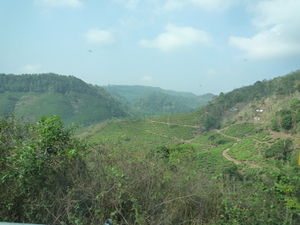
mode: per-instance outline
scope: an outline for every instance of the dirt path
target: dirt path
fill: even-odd
[[[228,153],[227,152],[231,149],[229,148],[225,149],[222,153],[222,154],[226,159],[235,163],[236,164],[241,164],[241,162],[235,159],[228,155]],[[236,142],[233,146],[237,144]]]
[[[261,168],[261,167],[255,164],[250,163],[246,161],[241,162],[241,161],[238,160],[231,157],[228,153],[228,151],[231,149],[229,148],[225,149],[222,153],[223,157],[224,157],[228,160],[231,161],[236,164],[240,164],[244,163],[250,166],[250,168]],[[221,132],[223,130],[217,130],[215,131],[229,138],[232,138],[236,140],[236,141],[232,147],[236,145],[241,139],[236,137],[230,136]]]
[[[227,160],[231,161],[236,164],[240,164],[244,163],[250,166],[250,168],[261,168],[261,167],[255,164],[250,163],[245,161],[246,162],[237,161],[239,160],[232,158],[227,152],[231,149],[229,148],[225,149],[222,153],[222,154]],[[237,144],[236,142],[232,147]]]
[[[250,166],[250,168],[261,168],[261,167],[255,164],[250,163],[245,161],[246,162],[242,162],[238,160],[231,157],[228,153],[228,152],[230,149],[229,147],[222,152],[222,156],[226,158],[227,160],[231,161],[236,164],[240,164],[244,163]],[[197,135],[193,138],[188,140],[179,139],[175,137],[169,137],[169,136],[156,133],[153,132],[149,130],[144,130],[145,131],[151,133],[151,134],[166,137],[173,138],[177,140],[179,140],[185,143],[189,143],[194,140],[201,136],[202,135]],[[233,145],[232,147],[238,143],[241,139],[237,137],[235,137],[222,133],[222,130],[214,130],[214,131],[219,133],[224,136],[235,139],[236,141]],[[171,125],[186,126],[196,128],[198,128],[198,126],[187,125],[175,124],[166,122],[156,121],[152,121],[152,120],[149,122],[154,123],[158,123]],[[142,130],[144,129],[139,128],[138,129]]]
[[[149,122],[153,123],[157,123],[170,125],[185,126],[186,127],[199,128],[199,126],[197,125],[192,125],[178,124],[168,122],[158,121],[149,120]]]

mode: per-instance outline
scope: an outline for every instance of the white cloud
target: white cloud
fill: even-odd
[[[224,10],[228,8],[237,2],[239,0],[167,0],[167,1],[162,7],[155,11],[159,12],[164,11],[168,11],[180,9],[187,5],[192,4],[192,5],[207,11],[220,11]]]
[[[110,45],[114,43],[115,41],[115,39],[113,35],[110,31],[105,30],[101,30],[97,28],[95,29],[90,29],[85,35],[86,39],[89,43],[93,43],[105,45]]]
[[[143,81],[147,82],[151,82],[153,80],[151,76],[144,76],[140,79]]]
[[[137,6],[140,0],[129,0],[128,2],[127,0],[126,7],[130,9],[135,9]]]
[[[34,1],[38,4],[40,4],[53,7],[71,7],[75,9],[78,9],[83,7],[84,3],[78,0],[36,0]]]
[[[260,31],[255,35],[251,37],[238,37],[234,36],[230,37],[229,42],[230,45],[244,52],[244,57],[248,58],[261,60],[262,59],[276,59],[293,57],[299,55],[300,55],[300,35],[299,31],[300,27],[300,14],[297,12],[300,7],[300,0],[276,0],[270,1],[265,0],[258,3],[253,10],[255,17],[252,22]]]
[[[220,11],[224,10],[228,8],[234,4],[240,1],[241,0],[144,0],[143,3],[147,3],[153,5],[151,6],[158,7],[153,11],[157,13],[168,11],[176,10],[181,9],[186,6],[189,5],[195,6],[199,8],[203,9],[207,11]],[[133,10],[135,9],[140,5],[138,4],[143,1],[139,0],[112,0],[115,2],[125,5],[128,9]]]
[[[39,64],[29,64],[25,66],[20,68],[20,72],[21,71],[25,73],[34,73],[39,72],[39,71],[41,67],[41,65]]]
[[[268,30],[264,30],[250,38],[239,37],[231,36],[229,42],[230,45],[239,49],[245,52],[244,58],[256,59],[260,60],[261,59],[272,59],[285,58],[300,55],[300,43],[299,39],[294,41],[293,38],[289,38],[285,31],[284,26],[279,24],[275,26]]]
[[[207,69],[206,73],[208,77],[209,76],[211,76],[209,77],[214,76],[218,74],[216,70],[212,69]]]
[[[190,2],[199,7],[205,10],[210,11],[219,11],[224,10],[231,6],[237,2],[236,0],[189,0]]]
[[[139,0],[114,0],[114,1],[125,5],[128,9],[132,10],[136,9],[136,6],[137,8],[139,2],[141,1]]]
[[[260,2],[255,6],[254,11],[254,12],[256,16],[253,20],[253,23],[257,26],[263,28],[267,26],[276,24],[281,23],[286,23],[290,22],[295,23],[299,23],[300,21],[300,13],[299,15],[300,1],[298,0],[271,0],[273,1],[267,0],[269,1],[265,0]]]
[[[209,34],[204,31],[200,30],[190,27],[180,27],[169,24],[165,28],[166,32],[161,34],[154,39],[152,40],[148,40],[144,39],[139,42],[140,47],[151,48],[158,48],[165,52],[167,52],[177,48],[189,46],[201,43],[204,44],[209,45],[212,41],[212,40]]]
[[[186,3],[186,1],[178,0],[168,0],[162,7],[158,8],[155,12],[156,12],[160,13],[158,12],[170,11],[180,9],[182,9]]]

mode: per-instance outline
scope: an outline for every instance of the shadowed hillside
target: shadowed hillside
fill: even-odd
[[[37,120],[39,115],[43,115],[48,116],[53,115],[57,115],[61,116],[63,121],[67,123],[75,123],[80,122],[84,124],[94,123],[115,117],[121,117],[128,116],[128,107],[123,104],[110,95],[103,89],[99,88],[95,89],[81,80],[72,76],[65,76],[49,73],[51,74],[25,75],[12,75],[0,74],[0,114],[6,115],[13,112],[18,117],[22,117],[28,121],[33,121]]]

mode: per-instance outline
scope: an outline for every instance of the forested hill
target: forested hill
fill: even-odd
[[[239,88],[227,93],[222,93],[206,106],[200,110],[202,115],[200,119],[206,130],[213,128],[218,128],[221,126],[227,125],[238,120],[247,120],[262,119],[270,124],[272,119],[274,126],[283,126],[276,124],[284,121],[287,123],[286,127],[292,127],[296,128],[296,123],[300,121],[300,114],[296,117],[295,113],[299,111],[298,108],[300,100],[300,69],[283,76],[277,77],[271,80],[258,81],[252,85]],[[293,107],[298,109],[292,112]],[[263,114],[259,113],[263,111]]]
[[[256,224],[293,225],[300,224],[300,168],[298,161],[300,142],[300,70],[271,80],[259,81],[252,85],[221,94],[199,110],[183,114],[171,114],[154,118],[149,117],[135,119],[131,118],[118,119],[83,127],[75,138],[72,127],[66,128],[57,116],[43,117],[34,124],[19,123],[12,117],[0,120],[0,171],[0,214],[4,221],[43,224],[103,224],[109,217],[117,224],[161,224],[184,225]],[[51,111],[60,102],[56,109],[69,104],[82,113],[82,104],[90,99],[91,95],[80,93],[76,99],[76,92],[14,92],[6,91],[0,94],[0,103],[18,100],[14,105],[15,109],[21,111],[29,107],[40,113],[44,107]],[[90,85],[92,89],[101,92],[101,88]],[[87,111],[92,113],[90,105],[86,104]],[[99,114],[99,107],[95,107],[96,114]],[[164,102],[169,101],[166,95]],[[164,97],[157,93],[158,98]]]
[[[123,117],[128,115],[128,107],[113,97],[106,91],[102,88],[96,88],[75,77],[59,75],[51,73],[45,74],[36,74],[12,75],[0,74],[0,115],[6,115],[13,112],[18,117],[22,117],[26,120],[30,121],[34,121],[41,115],[49,116],[55,114],[61,116],[63,121],[67,123],[79,122],[86,124],[98,122],[115,117]]]
[[[92,89],[83,81],[73,76],[67,76],[59,75],[52,73],[46,74],[32,74],[16,75],[12,75],[0,74],[0,93],[5,91],[18,92],[33,92],[48,93],[55,92],[65,94],[68,92],[73,92],[89,94],[94,94],[97,92]]]
[[[202,107],[216,96],[212,94],[207,94],[198,96],[190,92],[182,92],[169,90],[165,90],[161,88],[157,87],[144,86],[138,85],[110,85],[108,86],[101,86],[104,88],[110,93],[117,98],[122,101],[126,101],[131,107],[137,110],[137,113],[147,113],[151,115],[158,115],[180,113],[184,113],[192,111]]]
[[[138,85],[109,85],[107,86],[102,86],[103,88],[107,90],[118,94],[124,97],[129,100],[132,100],[139,97],[155,92],[159,92],[170,95],[175,96],[181,96],[187,98],[192,98],[197,97],[196,95],[190,92],[179,92],[170,90],[166,90],[158,87],[154,87]]]

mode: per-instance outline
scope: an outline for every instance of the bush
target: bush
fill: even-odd
[[[16,222],[45,223],[55,224],[61,221],[72,221],[70,215],[77,213],[72,202],[74,198],[78,201],[83,196],[78,196],[79,188],[79,181],[82,182],[86,179],[86,166],[82,157],[88,146],[71,137],[74,131],[73,127],[65,129],[59,117],[53,116],[51,117],[41,117],[40,121],[35,125],[25,125],[15,124],[16,129],[11,134],[15,140],[13,142],[6,137],[5,141],[9,142],[9,147],[3,158],[1,165],[3,169],[0,174],[2,182],[1,184],[0,205],[0,217],[5,221]],[[2,120],[1,130],[3,129],[7,130],[7,124],[11,124],[11,120]],[[25,135],[24,130],[30,132]]]
[[[268,158],[275,157],[276,159],[280,159],[285,160],[289,159],[291,151],[292,151],[293,142],[291,138],[287,138],[286,140],[282,140],[282,139],[279,140],[275,143],[270,146],[270,148],[266,149],[265,153],[265,157]]]

